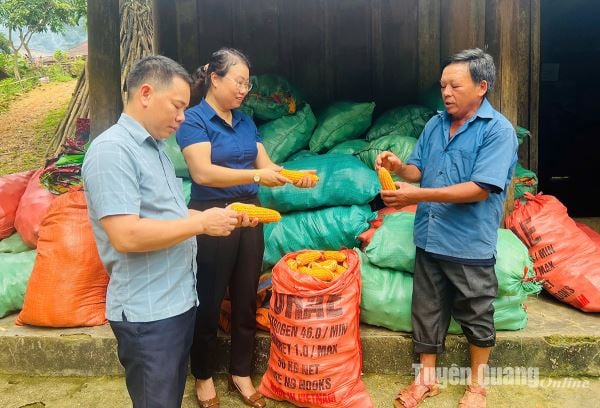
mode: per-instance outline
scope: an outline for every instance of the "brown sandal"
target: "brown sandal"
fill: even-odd
[[[467,385],[465,392],[458,405],[461,408],[486,408],[486,397],[487,393],[485,388],[478,385]]]
[[[220,408],[220,402],[218,396],[216,396],[210,399],[206,400],[201,400],[196,396],[198,404],[199,404],[200,408]]]
[[[413,383],[400,391],[396,397],[393,402],[396,408],[413,408],[418,406],[425,398],[430,397],[437,396],[440,392],[439,385],[436,383],[430,385],[420,384]],[[418,394],[418,387],[425,387],[428,389],[422,394]]]
[[[249,397],[244,396],[241,391],[241,390],[234,381],[232,375],[228,376],[229,391],[233,392],[237,392],[241,397],[244,403],[249,406],[255,408],[265,408],[267,404],[265,399],[263,395],[258,392],[256,392]]]

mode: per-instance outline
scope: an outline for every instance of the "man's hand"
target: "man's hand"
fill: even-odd
[[[240,227],[255,227],[259,224],[259,219],[257,218],[250,219],[247,214],[241,214],[237,212],[236,213],[238,218],[238,222],[237,226]],[[232,204],[231,204],[225,208],[227,209],[231,209],[230,208]]]
[[[396,174],[402,169],[403,165],[402,161],[393,153],[388,151],[381,152],[376,158],[375,165],[375,170],[379,170],[382,167],[386,168],[389,171]]]
[[[416,196],[421,189],[418,187],[416,187],[411,184],[403,182],[396,182],[397,190],[381,190],[381,196],[383,201],[387,207],[391,207],[399,209],[409,205],[417,204],[419,202]]]
[[[194,222],[202,223],[202,233],[212,236],[228,236],[240,223],[240,219],[237,212],[224,208],[211,208],[201,212],[190,210],[190,215]]]

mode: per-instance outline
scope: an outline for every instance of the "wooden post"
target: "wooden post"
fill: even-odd
[[[87,63],[87,72],[89,76],[90,114],[91,124],[90,137],[94,138],[116,122],[122,110],[122,103],[120,87],[120,27],[119,0],[88,0],[88,45],[89,53]]]
[[[166,56],[176,61],[179,61],[178,54],[177,15],[176,4],[171,0],[153,0],[153,20],[154,34],[153,38],[154,44],[154,53],[161,55]]]

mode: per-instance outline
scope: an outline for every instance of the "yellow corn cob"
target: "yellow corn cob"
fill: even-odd
[[[306,266],[299,266],[297,270],[297,271],[301,273],[310,274],[310,268]]]
[[[316,267],[310,269],[309,270],[308,274],[315,278],[319,279],[323,281],[330,281],[332,280],[334,276],[333,272],[327,269]]]
[[[266,223],[277,222],[281,220],[281,214],[275,210],[270,209],[249,204],[237,203],[233,203],[228,207],[241,214],[247,214],[250,219],[257,218],[259,219],[259,222]]]
[[[333,272],[336,270],[337,265],[337,261],[336,261],[332,259],[328,259],[330,260],[325,260],[321,262],[311,262],[310,267],[313,268],[321,268],[329,270]]]
[[[308,251],[300,254],[296,256],[296,260],[299,266],[304,266],[309,264],[312,262],[317,260],[321,258],[321,252],[319,251]]]
[[[297,270],[298,266],[297,261],[294,259],[289,259],[285,261],[287,262],[286,263],[290,269],[295,270]]]
[[[389,172],[386,168],[382,167],[378,170],[378,175],[381,186],[383,190],[396,190],[396,187],[392,178]]]
[[[346,256],[343,252],[337,251],[324,251],[323,254],[323,258],[327,260],[330,259],[336,260],[338,262],[342,262],[346,260]]]
[[[341,265],[337,265],[336,268],[335,273],[340,275],[346,272],[346,270],[348,269]]]
[[[296,171],[292,170],[282,169],[280,172],[280,174],[295,183],[307,176],[314,180],[315,182],[319,182],[319,177],[317,175],[310,173],[300,171]]]

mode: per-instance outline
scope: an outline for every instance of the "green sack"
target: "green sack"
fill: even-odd
[[[535,195],[537,190],[538,183],[538,179],[536,174],[532,171],[525,168],[519,163],[517,162],[515,170],[515,176],[517,179],[514,189],[515,189],[514,193],[515,199],[524,197],[525,191]]]
[[[175,173],[177,177],[186,178],[190,178],[190,176],[188,168],[180,148],[176,140],[175,133],[165,140],[165,152],[172,162],[175,169]]]
[[[369,244],[365,249],[365,255],[372,264],[382,268],[386,268],[409,273],[413,273],[415,265],[416,247],[414,243],[413,236],[415,214],[408,212],[399,212],[385,216],[382,224],[375,232]]]
[[[19,253],[31,250],[24,242],[21,237],[18,233],[15,233],[10,236],[0,241],[0,253]]]
[[[291,155],[308,146],[309,141],[317,122],[309,104],[304,104],[304,106],[293,115],[284,116],[267,123],[259,127],[259,132],[262,138],[263,144],[272,161],[276,163],[280,163],[286,161]]]
[[[379,193],[380,187],[376,172],[368,168],[359,160],[353,156],[345,155],[327,154],[281,164],[284,168],[292,170],[316,170],[320,179],[314,188],[298,188],[290,183],[284,186],[271,188],[261,186],[258,193],[261,204],[265,207],[275,209],[281,212],[299,211],[323,207],[328,207],[344,205],[360,205],[368,203]]]
[[[418,140],[409,136],[402,136],[398,133],[394,132],[382,137],[369,142],[368,146],[357,153],[358,158],[370,168],[374,169],[376,159],[379,154],[385,151],[391,151],[403,161],[401,162],[406,162],[412,153]]]
[[[445,107],[441,93],[440,83],[435,83],[423,93],[418,97],[419,104],[424,106],[435,112],[441,111],[445,111]]]
[[[301,101],[297,91],[291,85],[288,81],[281,77],[276,75],[260,75],[251,77],[253,87],[246,97],[242,105],[245,108],[250,108],[253,112],[255,117],[262,120],[272,120],[277,119],[285,115],[294,114]]]
[[[521,330],[526,327],[528,320],[528,315],[523,303],[527,298],[525,294],[524,296],[502,296],[495,299],[493,303],[494,305],[494,325],[496,330],[509,331]],[[462,334],[462,328],[453,318],[451,321],[448,332],[451,334]]]
[[[344,101],[334,103],[318,114],[317,119],[318,124],[309,142],[310,150],[318,153],[328,150],[344,141],[355,139],[361,137],[371,124],[372,116],[375,105],[373,102],[364,103],[348,102]]]
[[[36,254],[36,250],[28,250],[28,251],[17,253],[0,253],[0,319],[9,313],[21,309],[23,304],[27,284],[34,266]]]
[[[326,153],[329,154],[343,154],[352,155],[362,150],[367,148],[368,144],[367,140],[361,139],[356,139],[354,140],[349,140],[341,143],[335,146]]]
[[[288,162],[298,160],[304,159],[306,158],[318,156],[318,154],[310,151],[311,150],[300,150],[300,151],[294,154],[288,158]]]
[[[516,128],[515,129],[518,140],[519,145],[522,144],[527,137],[531,137],[531,135],[530,131],[520,126],[516,126]]]
[[[361,322],[383,327],[396,331],[412,332],[411,310],[413,279],[411,274],[378,267],[370,263],[367,257],[360,250],[356,249],[361,261],[360,265],[362,282],[360,310],[360,318]]]
[[[405,105],[389,110],[380,116],[369,130],[366,136],[367,141],[374,140],[392,133],[402,136],[408,136],[417,139],[421,134],[428,120],[434,116],[435,112],[428,108],[423,106],[413,105]]]
[[[191,194],[192,182],[191,180],[187,178],[183,178],[182,180],[184,197],[185,199],[186,205],[190,203],[191,198]]]
[[[370,206],[349,206],[333,207],[307,212],[296,212],[283,215],[281,221],[277,223],[265,224],[264,229],[265,248],[263,260],[263,270],[270,268],[278,262],[286,253],[303,249],[338,250],[343,247],[350,248],[357,246],[359,242],[357,236],[370,227],[368,223],[376,217],[376,213],[371,211]]]
[[[242,104],[237,110],[247,115],[251,118],[255,117],[254,116],[254,112],[252,108],[244,104]]]
[[[533,268],[533,264],[529,256],[528,248],[523,243],[510,229],[498,229],[497,252],[495,270],[498,281],[498,296],[523,296],[529,294],[536,294],[540,292],[542,288],[541,284],[531,281],[521,282],[525,278],[534,278],[535,274]]]

